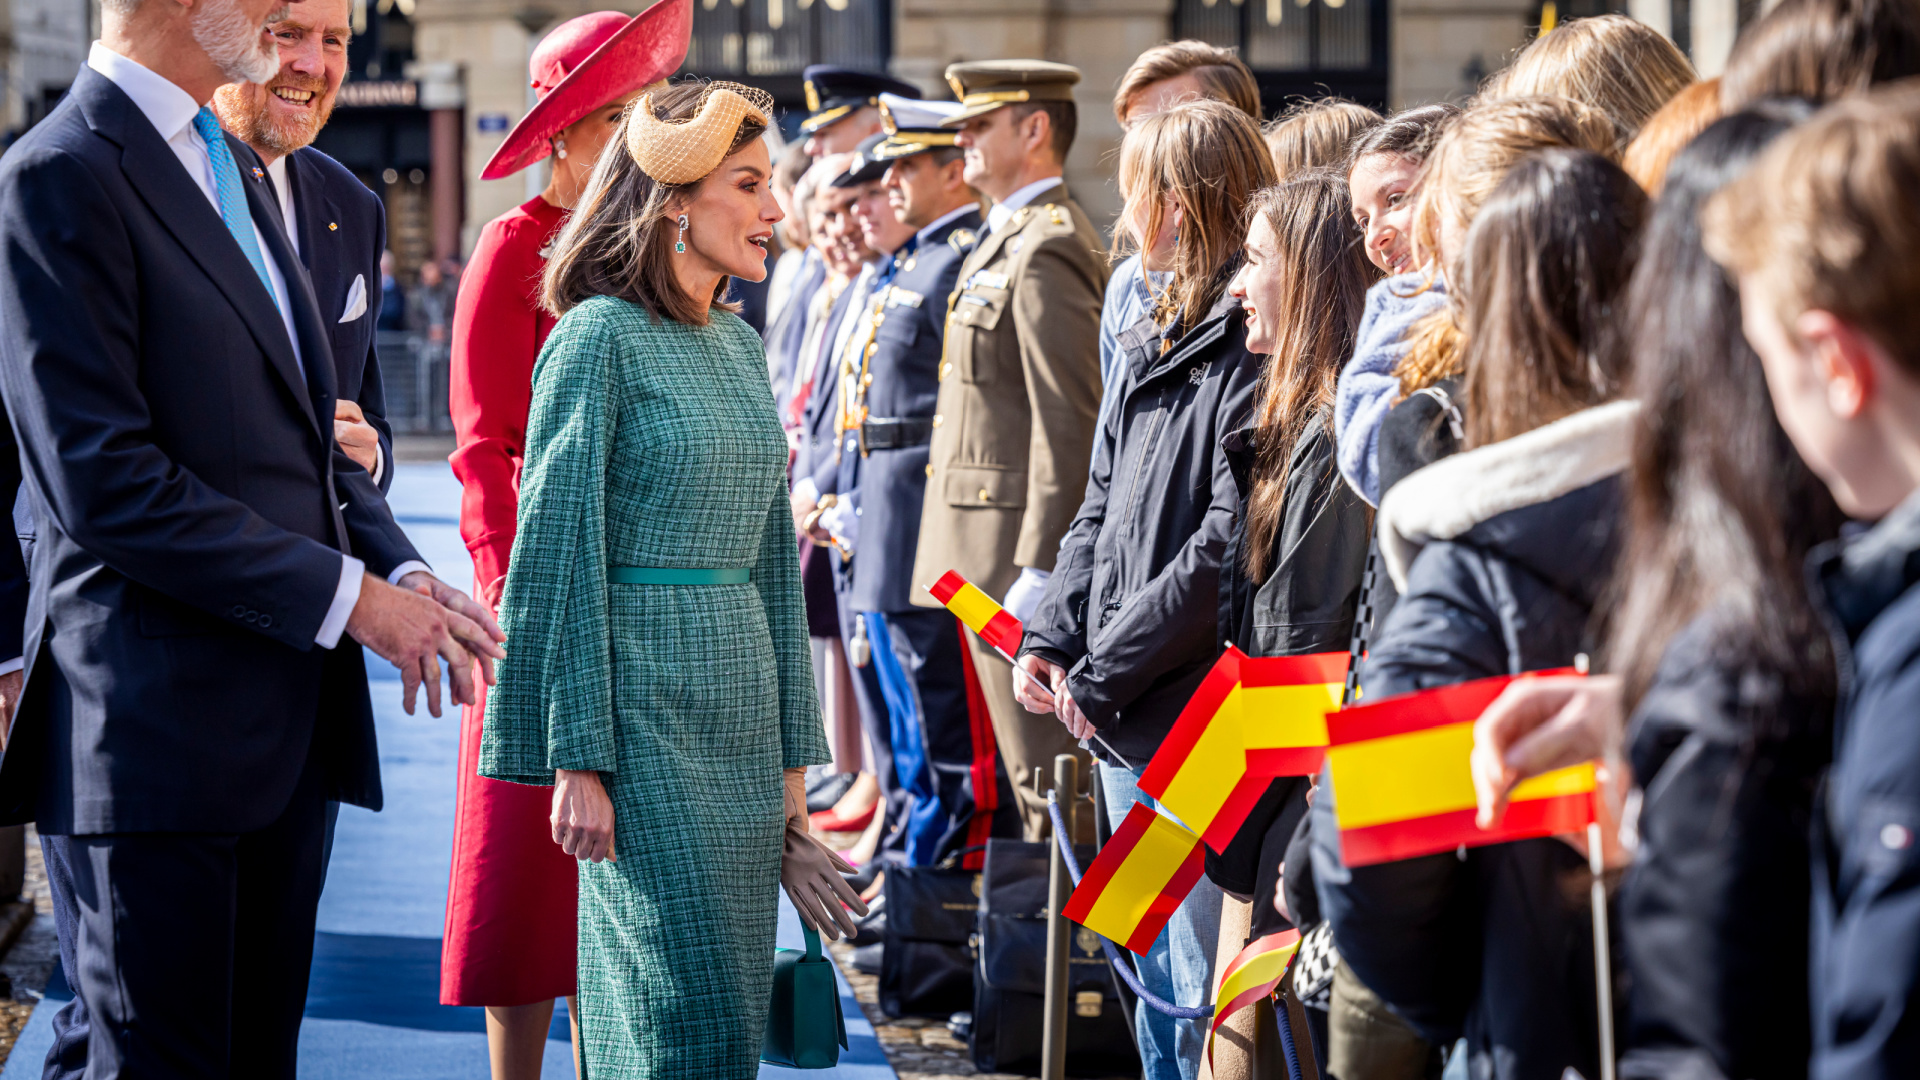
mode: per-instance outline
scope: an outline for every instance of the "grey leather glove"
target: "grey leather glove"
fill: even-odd
[[[803,922],[829,940],[853,936],[857,929],[846,908],[851,906],[857,915],[866,916],[868,907],[842,875],[856,872],[853,867],[811,835],[804,797],[804,769],[789,769],[783,776],[786,821],[781,866],[781,882]]]

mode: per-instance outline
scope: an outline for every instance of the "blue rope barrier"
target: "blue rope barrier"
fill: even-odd
[[[1142,1003],[1162,1014],[1178,1019],[1208,1019],[1216,1012],[1214,1006],[1182,1007],[1166,1001],[1148,991],[1140,982],[1131,965],[1112,942],[1103,935],[1097,935],[1100,940],[1104,951],[1111,965]],[[1053,834],[1074,885],[1078,886],[1082,877],[1082,872],[1076,861],[1068,838],[1069,832],[1058,803],[1049,793],[1049,812],[1053,827]]]

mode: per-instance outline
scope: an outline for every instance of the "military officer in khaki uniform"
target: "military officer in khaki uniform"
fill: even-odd
[[[1082,77],[1076,68],[1032,59],[954,64],[945,74],[965,108],[943,124],[958,129],[966,182],[993,201],[985,233],[960,269],[958,286],[951,296],[912,593],[915,604],[937,606],[926,588],[948,570],[956,570],[1023,619],[1038,601],[1062,539],[1084,497],[1101,393],[1099,322],[1108,265],[1101,236],[1061,182],[1062,166],[1077,126],[1071,87]],[[969,645],[1008,774],[1020,793],[1023,828],[1029,840],[1045,833],[1046,804],[1031,787],[1034,767],[1045,769],[1049,787],[1054,755],[1069,751],[1089,760],[1057,719],[1028,712],[1014,700],[1011,665],[970,634]]]

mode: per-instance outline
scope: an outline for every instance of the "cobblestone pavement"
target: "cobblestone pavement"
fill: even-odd
[[[26,830],[27,867],[22,899],[32,903],[35,911],[33,919],[0,961],[0,972],[11,981],[11,997],[0,998],[0,1065],[10,1056],[15,1042],[39,1000],[57,961],[57,944],[53,926],[47,880],[37,835],[31,825]]]

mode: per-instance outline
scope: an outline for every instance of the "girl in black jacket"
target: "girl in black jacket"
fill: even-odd
[[[1121,820],[1134,800],[1134,777],[1145,767],[1218,653],[1216,621],[1221,564],[1239,507],[1239,495],[1223,458],[1222,437],[1246,423],[1261,365],[1246,349],[1245,315],[1226,289],[1238,265],[1245,208],[1255,192],[1275,182],[1274,165],[1253,121],[1236,107],[1199,100],[1144,119],[1130,128],[1122,150],[1119,179],[1127,201],[1120,232],[1138,243],[1146,270],[1171,274],[1154,312],[1121,335],[1124,378],[1098,438],[1085,500],[1061,544],[1054,571],[1027,627],[1019,664],[1052,690],[1051,697],[1018,680],[1017,696],[1031,712],[1054,712],[1076,737],[1101,736],[1092,746],[1113,820]],[[1209,994],[1221,894],[1203,880],[1187,898],[1140,966],[1147,988],[1182,1005],[1198,1005]],[[1136,1013],[1145,1074],[1150,1077],[1192,1076],[1199,1071],[1204,1025],[1174,1022],[1144,1007]]]
[[[1415,473],[1383,498],[1379,529],[1382,557],[1402,597],[1372,648],[1360,680],[1367,701],[1492,676],[1565,665],[1592,649],[1588,622],[1614,568],[1620,501],[1618,474],[1626,467],[1634,404],[1610,401],[1622,388],[1621,351],[1606,346],[1614,301],[1629,273],[1646,197],[1617,166],[1589,151],[1553,149],[1534,152],[1513,169],[1478,214],[1465,240],[1465,273],[1457,284],[1466,315],[1465,450]],[[1532,840],[1354,869],[1342,865],[1333,791],[1323,785],[1313,809],[1313,862],[1321,902],[1343,959],[1360,979],[1432,1041],[1445,1045],[1466,1036],[1472,1076],[1504,1080],[1559,1077],[1566,1067],[1599,1076],[1585,859],[1558,839]]]
[[[1801,573],[1808,550],[1837,535],[1843,517],[1825,487],[1802,463],[1775,418],[1761,366],[1742,335],[1738,293],[1701,247],[1698,209],[1714,191],[1740,173],[1765,144],[1810,111],[1799,103],[1771,103],[1717,121],[1674,158],[1627,301],[1636,387],[1644,405],[1628,480],[1629,527],[1607,668],[1623,676],[1631,766],[1642,797],[1636,857],[1620,896],[1623,953],[1632,977],[1622,1074],[1628,1078],[1684,1075],[1790,1080],[1806,1077],[1810,1042],[1807,984],[1810,873],[1808,841],[1817,782],[1830,757],[1835,668]]]

